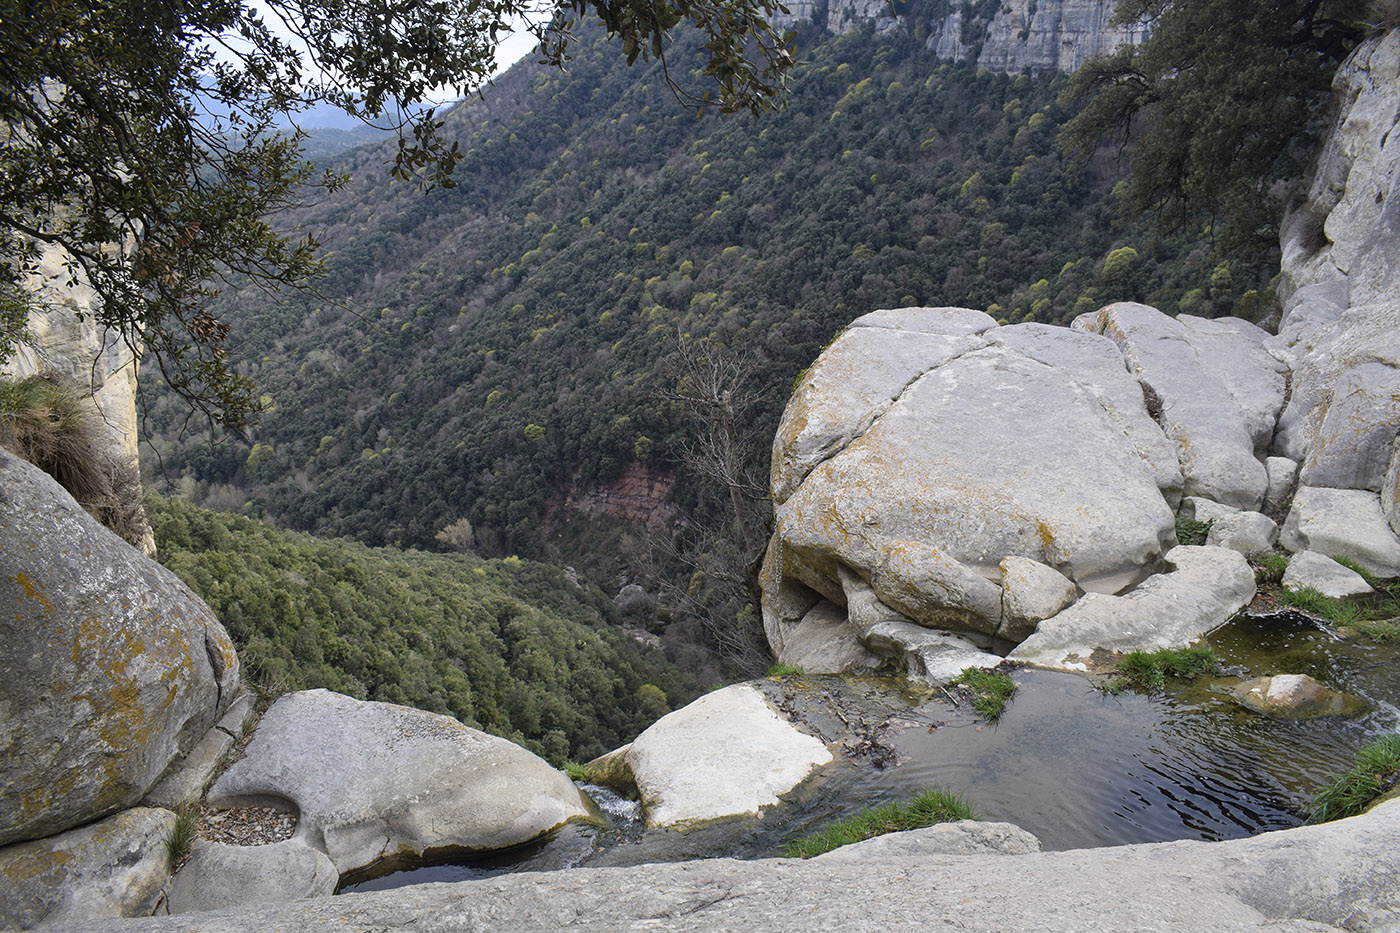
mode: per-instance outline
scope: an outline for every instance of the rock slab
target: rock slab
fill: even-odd
[[[134,808],[87,826],[46,838],[0,848],[0,929],[66,926],[85,920],[151,915],[170,876],[165,840],[175,825],[176,814],[164,809]]]
[[[1042,851],[1040,841],[1036,836],[1011,823],[962,820],[914,830],[886,834],[838,848],[816,857],[827,862],[860,862],[874,859],[916,857],[932,855],[1024,855]]]
[[[530,841],[587,812],[577,789],[563,774],[518,745],[465,726],[451,718],[392,704],[360,701],[323,689],[286,694],[268,709],[244,755],[217,780],[208,797],[210,806],[230,806],[274,800],[293,803],[300,815],[296,838],[327,853],[341,874],[367,867],[384,858],[421,855],[434,850],[493,851]]]
[[[740,683],[715,691],[660,719],[635,739],[627,753],[649,827],[675,826],[739,815],[754,815],[805,780],[814,769],[833,760],[824,742],[798,729],[771,708],[757,689]]]
[[[1311,587],[1329,598],[1338,599],[1369,594],[1375,591],[1361,575],[1330,558],[1314,551],[1304,550],[1292,555],[1280,585],[1292,592]]]
[[[1168,553],[1167,560],[1173,571],[1153,576],[1136,589],[1120,597],[1090,594],[1059,614],[1042,622],[1035,633],[1010,653],[1007,658],[1049,667],[1083,671],[1091,654],[1098,649],[1116,652],[1186,646],[1220,625],[1251,602],[1256,592],[1255,575],[1243,555],[1231,549],[1202,546],[1180,546]]]
[[[1400,923],[1400,846],[1400,799],[1355,818],[1221,842],[1188,841],[1018,855],[935,855],[850,862],[823,859],[739,861],[727,859],[542,873],[508,874],[478,881],[414,886],[391,891],[296,902],[255,910],[226,911],[199,917],[200,933],[289,930],[337,933],[410,928],[417,933],[457,933],[464,930],[558,931],[569,930],[762,931],[766,933],[804,933],[811,930],[876,931],[915,929],[943,933],[988,933],[1011,930],[1057,931],[1122,930],[1312,933],[1339,929],[1388,930]],[[188,929],[187,918],[154,918],[78,927],[73,933],[168,933]]]
[[[95,522],[55,481],[33,466],[0,449],[0,607],[0,779],[0,844],[49,835],[138,803],[176,759],[190,750],[217,721],[238,687],[239,667],[233,644],[211,610],[174,575]]]
[[[1400,577],[1400,540],[1392,530],[1382,511],[1379,494],[1359,489],[1342,489],[1302,486],[1298,490],[1280,536],[1280,543],[1290,551],[1312,550],[1334,557],[1340,556],[1352,559],[1371,572],[1382,577]]]

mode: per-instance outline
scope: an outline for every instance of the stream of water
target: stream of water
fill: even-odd
[[[727,820],[692,832],[643,831],[637,806],[601,788],[587,788],[606,817],[599,825],[570,825],[547,842],[485,861],[425,866],[344,887],[362,891],[430,881],[457,881],[509,871],[628,864],[720,856],[754,858],[778,855],[784,842],[875,802],[907,799],[926,786],[943,786],[961,793],[982,819],[1011,821],[1037,835],[1047,850],[1185,839],[1221,840],[1299,825],[1308,799],[1328,775],[1350,766],[1355,752],[1371,738],[1400,728],[1400,648],[1342,639],[1298,614],[1243,615],[1208,638],[1227,674],[1177,686],[1164,695],[1106,694],[1090,678],[1029,668],[1012,672],[1018,691],[999,724],[985,723],[940,691],[914,699],[895,689],[884,689],[885,717],[877,733],[884,755],[836,762],[760,819]],[[1360,718],[1292,721],[1249,712],[1231,699],[1225,690],[1250,676],[1301,672],[1371,703],[1371,711]],[[828,704],[852,688],[841,678],[811,677],[804,688]]]

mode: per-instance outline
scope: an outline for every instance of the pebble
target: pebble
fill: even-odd
[[[296,814],[270,807],[257,806],[239,807],[218,810],[205,806],[200,807],[199,838],[227,845],[249,846],[264,845],[287,839],[294,835],[297,823]]]

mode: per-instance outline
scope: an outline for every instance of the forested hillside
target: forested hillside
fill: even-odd
[[[212,607],[238,645],[245,676],[271,694],[319,686],[364,699],[400,703],[443,714],[520,743],[558,764],[569,758],[587,760],[628,741],[673,705],[679,707],[698,695],[698,687],[663,658],[622,631],[615,607],[598,589],[571,582],[557,569],[533,562],[386,550],[280,531],[245,517],[205,511],[182,502],[150,497],[146,503],[163,561]]]
[[[1071,114],[1060,74],[1007,76],[937,59],[911,36],[865,31],[835,37],[806,33],[789,109],[763,119],[694,117],[669,94],[657,68],[624,68],[619,53],[593,38],[583,44],[567,75],[520,65],[481,101],[460,106],[447,117],[466,150],[454,188],[424,194],[385,177],[386,150],[357,150],[346,166],[355,179],[348,188],[289,220],[316,234],[330,252],[330,272],[318,294],[274,298],[255,292],[229,297],[223,309],[246,372],[261,384],[267,411],[248,438],[209,445],[205,434],[180,432],[179,405],[157,397],[148,408],[162,478],[208,505],[259,512],[288,527],[382,544],[434,548],[440,531],[466,518],[461,547],[571,562],[614,585],[624,575],[610,537],[566,502],[631,470],[670,481],[691,426],[674,398],[677,345],[695,340],[740,355],[757,400],[742,418],[744,454],[764,476],[772,432],[795,378],[849,319],[878,307],[968,305],[1007,321],[1061,322],[1114,299],[1141,299],[1171,312],[1263,314],[1273,256],[1223,262],[1213,257],[1209,230],[1165,238],[1118,220],[1110,158],[1079,167],[1056,148],[1057,130]],[[682,520],[721,522],[730,500],[682,470],[671,494]],[[642,562],[644,533],[666,538],[675,525],[639,530],[625,559]]]

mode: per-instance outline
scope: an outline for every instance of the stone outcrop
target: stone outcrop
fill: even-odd
[[[46,838],[0,848],[0,928],[66,927],[81,920],[150,915],[157,905],[170,875],[165,840],[177,821],[174,813],[165,809],[134,808],[83,827]]]
[[[933,679],[960,654],[967,664],[995,665],[988,648],[1032,639],[1054,619],[1055,637],[1028,649],[1043,663],[1058,663],[1081,648],[1119,650],[1184,644],[1219,624],[1254,596],[1252,576],[1241,555],[1270,548],[1278,529],[1258,511],[1271,487],[1265,460],[1284,393],[1286,365],[1271,353],[1266,332],[1241,320],[1172,319],[1144,305],[1117,304],[1078,319],[1073,330],[1039,325],[991,326],[986,316],[968,309],[918,308],[882,311],[858,319],[826,349],[797,385],[774,441],[772,482],[777,524],[762,571],[765,631],[779,659],[821,658],[821,670],[855,670],[881,658],[915,676]],[[1211,568],[1176,547],[1176,516],[1215,522]],[[1084,593],[1107,598],[1143,583],[1122,599],[1074,601]],[[1184,564],[1177,572],[1158,579],[1164,560]],[[1108,625],[1099,616],[1135,612]],[[1275,493],[1287,473],[1276,463]],[[1086,626],[1077,636],[1064,626]]]
[[[680,826],[730,816],[756,814],[802,782],[817,767],[832,762],[832,754],[821,740],[801,731],[773,710],[755,688],[740,683],[708,694],[660,719],[635,739],[625,755],[642,800],[645,819],[649,827]]]
[[[253,930],[312,930],[327,933],[407,928],[423,933],[484,929],[557,932],[560,928],[763,931],[930,929],[972,931],[1041,930],[1259,931],[1309,933],[1332,929],[1381,930],[1400,925],[1400,891],[1393,881],[1400,871],[1400,799],[1356,818],[1222,842],[1179,842],[1013,855],[939,855],[847,861],[834,859],[737,861],[728,859],[543,873],[509,874],[478,881],[425,885],[200,916],[200,933],[242,933]],[[189,928],[189,918],[153,918],[77,926],[72,933],[162,933]]]
[[[321,689],[285,695],[267,710],[244,756],[218,778],[207,799],[211,806],[233,806],[273,801],[290,802],[300,814],[296,837],[327,854],[341,874],[370,866],[382,859],[448,851],[487,852],[526,843],[587,812],[576,788],[565,776],[519,745],[465,726],[451,718],[393,704],[360,701]]]
[[[1400,109],[1400,31],[1362,42],[1334,77],[1335,120],[1310,176],[1307,195],[1287,213],[1282,230],[1283,263],[1279,291],[1286,304],[1275,349],[1290,356],[1295,369],[1289,405],[1280,420],[1276,444],[1281,454],[1302,462],[1299,480],[1304,485],[1380,491],[1384,487],[1400,423],[1400,221]]]
[[[231,640],[210,609],[175,576],[96,523],[50,476],[0,449],[0,603],[9,608],[0,617],[0,797],[0,844],[49,835],[138,803],[173,762],[193,748],[225,711],[239,684],[239,666]]]

